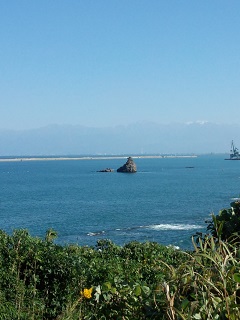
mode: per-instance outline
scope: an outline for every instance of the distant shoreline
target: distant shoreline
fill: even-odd
[[[77,160],[103,160],[122,159],[126,159],[130,156],[93,156],[73,157],[62,157],[58,156],[60,157],[22,157],[4,158],[0,158],[0,162],[12,162],[33,161],[58,161]],[[151,159],[157,158],[161,159],[170,158],[194,158],[198,157],[195,155],[162,155],[164,156],[158,155],[134,155],[136,156],[131,156],[132,158],[137,159],[139,158],[144,159],[146,158]]]

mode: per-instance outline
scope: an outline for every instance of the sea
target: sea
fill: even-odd
[[[51,228],[57,232],[58,236],[55,242],[62,245],[69,244],[77,244],[83,246],[95,246],[99,239],[108,239],[121,246],[132,241],[144,242],[149,241],[177,247],[183,250],[192,249],[192,236],[198,232],[206,232],[207,220],[211,219],[211,213],[217,214],[222,208],[229,208],[231,202],[240,197],[240,161],[224,161],[226,155],[212,154],[194,157],[150,158],[138,157],[134,158],[137,168],[137,173],[131,174],[118,173],[116,170],[126,162],[126,158],[114,157],[78,159],[46,160],[44,158],[39,161],[0,161],[0,228],[10,234],[16,229],[27,229],[31,235],[44,238],[47,230]],[[115,172],[97,172],[106,168],[112,168]]]

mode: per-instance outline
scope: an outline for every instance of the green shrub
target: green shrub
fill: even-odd
[[[218,215],[214,216],[215,215],[212,215],[212,219],[209,223],[207,230],[216,238],[220,239],[224,241],[237,242],[239,242],[240,236],[240,203],[239,201],[235,201],[230,204],[231,207],[226,209],[221,210]]]
[[[154,299],[161,282],[169,278],[168,268],[165,263],[161,263],[162,259],[168,263],[176,266],[186,260],[186,256],[183,252],[162,246],[156,243],[144,243],[132,242],[122,247],[116,245],[109,240],[98,241],[95,247],[82,247],[75,245],[60,246],[53,243],[56,233],[52,230],[48,231],[44,240],[32,236],[25,230],[16,230],[11,237],[2,231],[0,233],[0,312],[0,319],[75,319],[109,319],[141,319],[158,317],[159,307]],[[86,298],[82,293],[92,289],[91,299]]]
[[[240,319],[239,303],[240,289],[240,267],[238,253],[236,249],[230,245],[221,241],[216,244],[214,237],[208,237],[203,243],[200,239],[200,247],[195,246],[196,251],[192,254],[191,259],[172,272],[172,280],[165,284],[165,291],[168,304],[167,312],[170,319],[200,319],[207,320],[214,319],[235,320]]]
[[[11,236],[0,230],[0,319],[10,320],[75,320],[79,319],[92,320],[141,320],[145,319],[174,320],[206,319],[233,320],[240,319],[239,307],[240,303],[240,252],[236,241],[239,234],[238,222],[240,204],[235,202],[231,209],[225,209],[209,223],[208,229],[210,235],[199,236],[197,245],[194,241],[194,252],[185,252],[153,242],[131,242],[119,247],[109,240],[98,240],[95,247],[84,247],[76,245],[61,246],[53,243],[57,233],[53,230],[47,230],[45,239],[30,236],[27,230],[15,230]]]

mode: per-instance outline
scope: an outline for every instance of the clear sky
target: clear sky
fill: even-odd
[[[0,129],[30,129],[52,124],[69,124],[102,127],[146,121],[152,121],[160,123],[202,121],[225,123],[240,123],[240,0],[71,0],[0,0]]]

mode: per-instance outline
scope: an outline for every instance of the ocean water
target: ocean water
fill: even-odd
[[[27,228],[33,236],[44,237],[47,229],[52,228],[58,232],[57,244],[76,243],[82,245],[95,245],[98,239],[109,239],[117,244],[122,245],[131,241],[153,241],[167,245],[174,245],[184,249],[191,249],[191,236],[197,232],[204,232],[206,228],[205,220],[209,219],[213,211],[216,215],[222,208],[228,207],[233,198],[240,197],[240,161],[224,161],[224,155],[208,155],[195,158],[172,158],[154,159],[138,158],[134,159],[138,169],[137,174],[126,174],[114,172],[108,173],[96,172],[107,167],[116,169],[125,163],[126,159],[108,159],[45,161],[0,162],[0,228],[11,234],[14,229]]]

